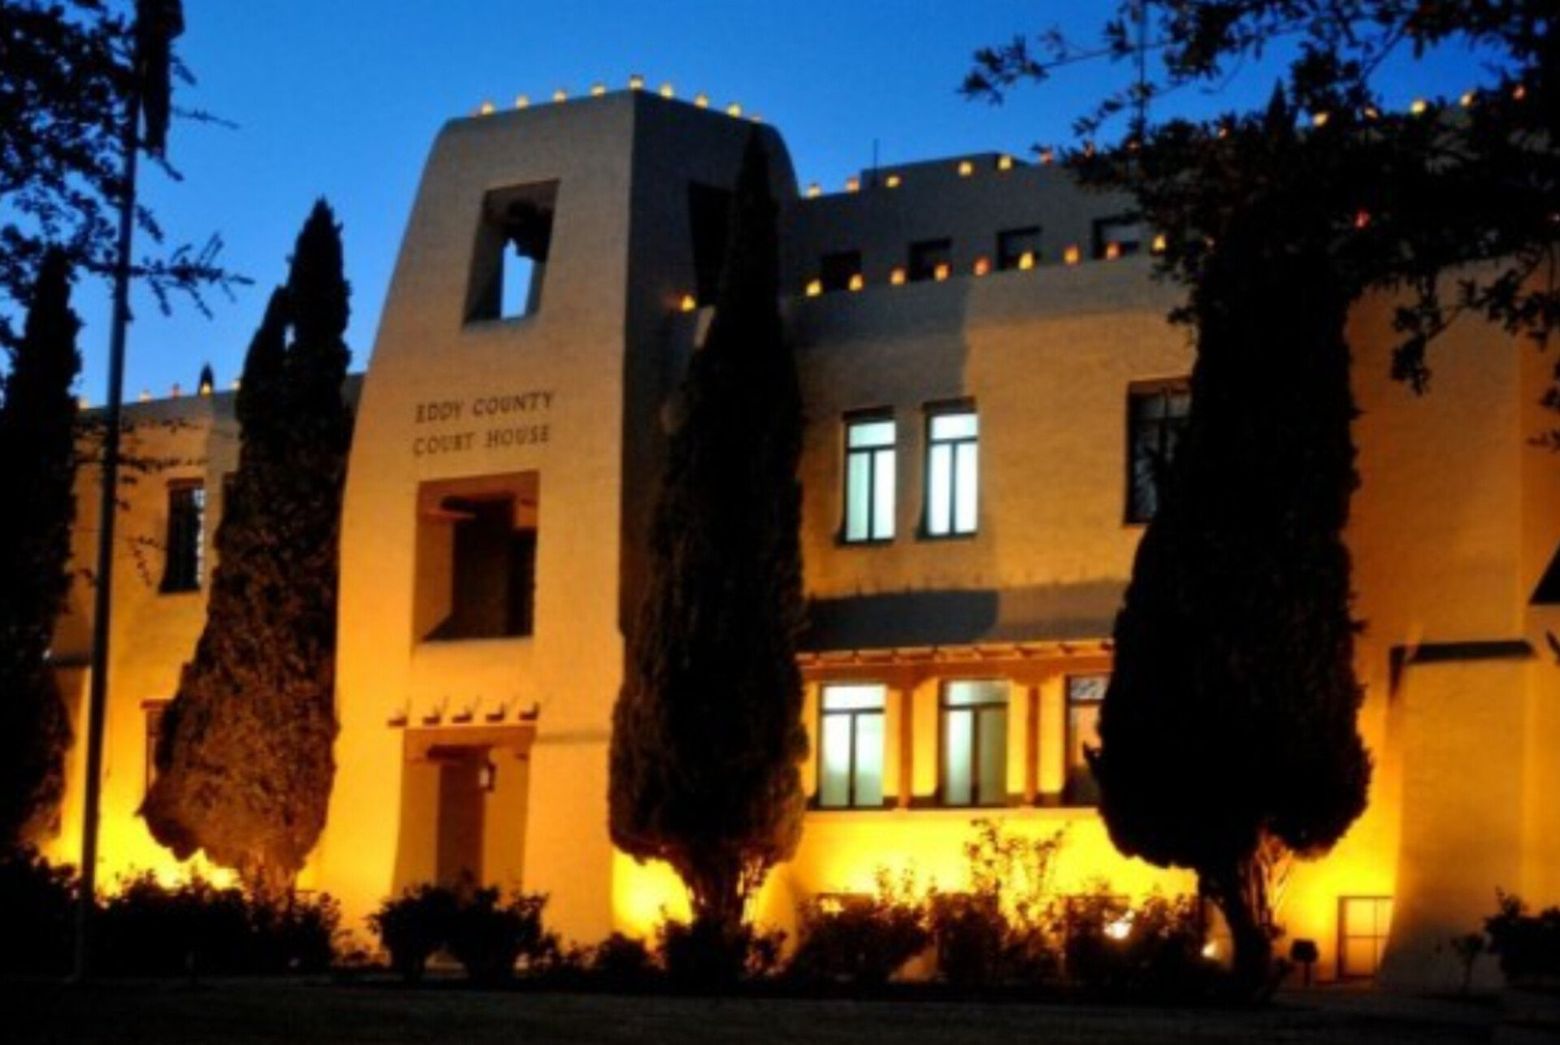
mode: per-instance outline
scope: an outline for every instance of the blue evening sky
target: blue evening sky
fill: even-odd
[[[1073,67],[1044,87],[1026,88],[1000,107],[965,101],[955,91],[974,48],[1057,23],[1090,41],[1115,0],[963,0],[724,2],[452,0],[188,0],[180,53],[199,81],[176,101],[220,115],[236,128],[186,122],[174,126],[169,155],[185,179],[176,184],[154,169],[146,175],[144,196],[174,241],[200,242],[219,233],[226,265],[256,281],[229,299],[212,294],[210,319],[182,301],[165,317],[148,294],[137,293],[127,367],[126,396],[192,386],[202,363],[209,360],[224,388],[236,373],[271,286],[283,279],[295,235],[316,196],[328,198],[342,222],[354,311],[348,336],[356,370],[365,365],[426,150],[442,121],[472,112],[485,98],[503,107],[523,92],[540,101],[561,85],[577,96],[599,81],[621,89],[631,73],[643,73],[652,87],[669,80],[683,98],[703,90],[719,106],[735,101],[780,128],[801,179],[837,189],[846,176],[870,164],[874,140],[885,164],[993,149],[1022,153],[1037,142],[1066,142],[1071,119],[1128,70],[1102,61]],[[1418,92],[1455,95],[1481,77],[1468,55],[1440,55],[1418,67],[1404,63],[1389,81],[1390,101],[1403,105]],[[80,390],[96,405],[105,397],[107,310],[104,289],[87,283],[77,289],[85,364]],[[1247,69],[1218,96],[1187,93],[1174,101],[1177,112],[1207,113],[1267,95],[1272,69]]]

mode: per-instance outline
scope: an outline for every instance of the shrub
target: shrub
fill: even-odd
[[[72,931],[78,881],[72,868],[53,866],[32,851],[0,855],[0,924],[4,925],[5,946],[0,948],[0,974],[63,974],[70,967]]]
[[[875,896],[840,898],[818,898],[806,904],[801,911],[801,942],[788,967],[788,975],[805,982],[835,982],[868,986],[881,985],[931,943],[924,904],[913,893],[913,885],[907,875],[895,883],[886,872],[879,872]]]
[[[1497,896],[1498,912],[1486,919],[1485,928],[1490,941],[1489,950],[1499,957],[1501,970],[1508,983],[1522,983],[1541,978],[1560,977],[1560,907],[1550,907],[1537,914],[1529,914],[1520,898],[1500,892]]]
[[[472,981],[487,984],[502,982],[512,975],[518,961],[523,957],[534,967],[558,952],[557,938],[543,930],[542,916],[546,901],[546,895],[514,893],[505,903],[497,886],[475,890],[458,904],[450,921],[446,943],[451,954],[463,967]]]
[[[686,990],[724,990],[745,979],[758,979],[770,975],[778,965],[784,937],[781,932],[762,932],[745,923],[733,930],[724,927],[715,919],[696,919],[690,922],[667,920],[657,927],[656,957],[674,987]]]
[[[1198,901],[1194,897],[1167,898],[1151,895],[1135,907],[1103,892],[1073,900],[1069,910],[1065,953],[1067,978],[1090,991],[1183,998],[1205,994],[1221,974],[1218,966],[1203,955],[1204,925]]]
[[[447,887],[425,884],[406,890],[400,897],[386,900],[368,921],[390,955],[392,968],[411,984],[421,979],[429,957],[448,940],[459,903],[456,893]]]
[[[655,963],[649,947],[643,940],[615,932],[590,951],[587,965],[589,972],[604,985],[616,988],[636,988],[651,982],[656,972]]]

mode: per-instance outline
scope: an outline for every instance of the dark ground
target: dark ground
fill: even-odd
[[[690,998],[477,991],[451,988],[401,989],[387,985],[343,986],[320,982],[250,980],[191,985],[126,981],[74,988],[54,983],[0,983],[0,1041],[12,1043],[156,1043],[219,1042],[226,1045],[266,1042],[525,1042],[679,1043],[748,1042],[858,1045],[979,1042],[1054,1045],[1160,1042],[1231,1042],[1422,1043],[1491,1041],[1501,1009],[1489,1003],[1414,999],[1390,995],[1327,990],[1288,994],[1271,1006],[1255,1010],[1167,1009],[1115,1005]]]

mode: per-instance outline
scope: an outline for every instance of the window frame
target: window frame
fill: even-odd
[[[951,273],[953,254],[953,238],[945,236],[915,241],[910,244],[907,252],[906,273],[907,282],[936,282],[936,271],[938,266],[944,264],[948,265]],[[941,258],[933,259],[929,265],[922,265],[929,254],[940,254]]]
[[[899,435],[897,421],[892,408],[883,407],[849,412],[842,419],[842,443],[843,463],[841,473],[842,496],[838,544],[854,546],[891,544],[898,536],[897,513],[900,472],[899,467]],[[850,537],[851,511],[851,466],[853,458],[858,455],[865,456],[867,467],[866,537]],[[887,453],[892,457],[894,474],[888,536],[877,536],[877,492],[878,454]],[[888,446],[852,448],[850,438],[853,426],[888,422],[893,427],[893,440]]]
[[[948,678],[938,681],[938,805],[944,808],[965,809],[1002,808],[1012,805],[1007,782],[1010,768],[1008,727],[1010,722],[1012,680],[998,676]],[[972,713],[970,737],[971,757],[970,801],[956,803],[949,800],[947,774],[949,749],[948,732],[949,714],[954,711],[968,711]],[[978,770],[981,747],[981,722],[984,712],[1000,713],[1004,721],[1002,758],[1003,774],[1002,793],[990,801],[982,794]],[[948,697],[950,686],[960,683],[990,683],[1001,687],[1002,699],[973,704],[949,704]]]
[[[997,271],[1017,271],[1021,269],[1021,258],[1024,253],[1031,253],[1037,266],[1041,258],[1043,226],[1039,224],[1002,229],[998,231],[995,255]],[[1026,252],[1022,251],[1010,256],[1007,251],[1010,241],[1020,237],[1033,237],[1033,250]]]
[[[1137,437],[1139,422],[1135,405],[1139,399],[1157,396],[1167,399],[1176,394],[1184,396],[1187,403],[1187,412],[1178,418],[1179,427],[1176,444],[1184,437],[1190,414],[1190,377],[1173,377],[1131,382],[1128,384],[1125,408],[1125,431],[1123,524],[1129,526],[1146,526],[1158,512],[1159,491],[1156,486],[1154,511],[1142,512],[1137,496],[1136,469]],[[1158,452],[1161,456],[1166,455],[1167,418],[1163,417],[1156,421]],[[1174,460],[1172,451],[1167,460]]]
[[[172,479],[166,484],[165,495],[166,515],[164,528],[163,573],[158,588],[159,594],[174,595],[198,593],[204,588],[206,579],[205,547],[207,526],[206,522],[207,502],[204,478],[191,477]],[[182,527],[177,535],[175,532],[175,499],[183,493],[193,493],[194,517],[193,535],[187,534]],[[179,571],[175,571],[175,545],[179,544],[181,560],[184,553],[181,541],[176,541],[176,537],[190,540],[188,571],[184,570],[182,560]]]
[[[1092,256],[1095,261],[1106,259],[1108,245],[1113,241],[1107,238],[1107,233],[1111,228],[1138,225],[1143,236],[1139,239],[1131,242],[1129,250],[1124,240],[1115,240],[1121,247],[1117,257],[1128,257],[1148,253],[1153,239],[1142,212],[1128,212],[1105,215],[1094,219],[1091,226]]]
[[[1063,759],[1063,779],[1061,795],[1062,806],[1072,808],[1098,808],[1099,802],[1096,782],[1094,796],[1088,801],[1080,800],[1074,788],[1072,780],[1073,767],[1071,758],[1077,736],[1073,713],[1075,707],[1089,706],[1102,707],[1104,698],[1103,693],[1098,700],[1086,700],[1076,699],[1073,694],[1073,683],[1074,679],[1099,678],[1104,679],[1108,690],[1110,675],[1108,671],[1080,671],[1063,674],[1064,736]]]
[[[883,720],[884,756],[883,764],[885,768],[888,741],[886,712],[888,695],[886,683],[869,680],[822,682],[818,687],[818,704],[816,756],[817,780],[812,803],[815,809],[831,811],[872,810],[884,808],[890,802],[885,772],[879,782],[880,800],[876,805],[859,802],[856,795],[857,775],[857,724],[860,717],[875,715]],[[826,803],[823,798],[823,772],[825,756],[825,736],[824,721],[830,717],[844,717],[849,719],[848,765],[846,780],[846,801],[843,805]],[[829,710],[826,706],[826,690],[836,687],[875,687],[881,692],[882,702],[877,708],[853,708]]]
[[[1374,979],[1379,972],[1395,912],[1395,896],[1380,894],[1353,894],[1338,896],[1336,954],[1336,976],[1341,981],[1360,981]],[[1350,940],[1370,940],[1374,942],[1375,957],[1373,970],[1367,972],[1349,972],[1347,960],[1347,945]],[[1375,933],[1369,935],[1348,933],[1347,911],[1349,902],[1367,901],[1375,905],[1372,911]],[[1386,930],[1381,929],[1380,906],[1387,903]]]
[[[969,540],[979,535],[981,510],[980,481],[980,439],[979,414],[973,399],[959,399],[926,404],[924,410],[923,499],[919,537],[924,540]],[[959,482],[958,447],[968,444],[975,446],[975,515],[972,529],[958,530],[957,511]],[[932,525],[933,515],[933,454],[940,446],[950,446],[949,501],[947,506],[948,528],[945,532],[934,532]],[[966,414],[975,418],[976,430],[973,436],[950,439],[933,439],[933,428],[936,418]]]

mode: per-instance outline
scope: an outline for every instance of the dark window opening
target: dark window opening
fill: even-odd
[[[946,279],[951,271],[951,240],[945,238],[914,243],[910,246],[908,273],[908,278],[911,282],[941,279]]]
[[[843,251],[823,255],[820,264],[820,281],[824,292],[844,291],[855,289],[852,284],[862,273],[862,256],[860,251]]]
[[[454,517],[450,571],[450,611],[427,638],[435,640],[529,636],[533,632],[536,553],[536,529],[516,527],[515,501],[511,496],[488,499],[448,497],[441,507]]]
[[[547,182],[492,191],[485,196],[472,273],[470,304],[467,310],[468,321],[518,318],[535,314],[540,307],[552,236],[558,182]]]
[[[160,590],[165,593],[198,591],[203,581],[204,557],[204,525],[205,491],[200,482],[180,482],[170,485],[168,493],[167,528],[165,538],[165,568]]]
[[[689,209],[695,273],[695,297],[700,306],[713,304],[717,294],[728,243],[732,201],[732,194],[730,190],[692,182],[689,187]]]
[[[1131,214],[1109,217],[1096,220],[1093,225],[1093,256],[1097,259],[1110,259],[1142,253],[1148,246],[1147,228],[1140,215]]]
[[[1190,393],[1185,381],[1175,381],[1140,385],[1129,388],[1128,421],[1127,501],[1126,522],[1145,523],[1156,513],[1172,459],[1186,429],[1190,407]]]
[[[1039,261],[1040,253],[1041,228],[1037,226],[1000,231],[998,235],[997,268],[1002,271],[1031,267]]]

